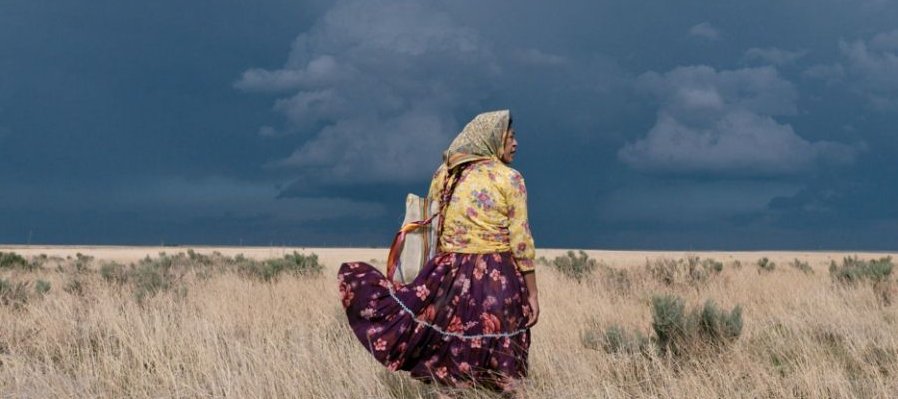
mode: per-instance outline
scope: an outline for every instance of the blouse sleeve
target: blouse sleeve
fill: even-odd
[[[511,250],[519,271],[523,273],[533,271],[534,269],[535,248],[528,220],[527,201],[527,192],[523,178],[520,173],[512,169],[509,175],[509,184],[506,190],[506,198],[508,209],[509,226],[508,226]]]

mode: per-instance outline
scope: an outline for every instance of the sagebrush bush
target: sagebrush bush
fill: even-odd
[[[51,284],[47,281],[40,279],[35,282],[35,291],[39,296],[43,296],[49,292],[51,288]]]
[[[666,285],[683,284],[693,284],[707,282],[711,277],[720,273],[723,269],[723,263],[710,258],[703,259],[696,256],[690,256],[685,259],[676,259],[662,258],[651,261],[647,260],[645,268],[650,275],[658,281]]]
[[[80,253],[76,253],[76,257],[74,261],[75,270],[79,272],[88,272],[89,268],[93,261],[95,257],[86,255]]]
[[[738,338],[742,330],[742,308],[738,305],[729,312],[718,308],[716,304],[710,300],[706,301],[702,307],[693,309],[687,313],[683,300],[678,297],[670,295],[652,297],[652,328],[655,333],[656,344],[661,352],[677,355],[687,354],[691,351],[700,351],[706,348],[719,348]]]
[[[762,272],[769,272],[774,271],[776,266],[775,262],[771,261],[766,257],[762,257],[764,258],[759,259],[757,263],[759,273]]]
[[[170,265],[160,262],[148,261],[150,262],[142,262],[135,267],[130,277],[134,285],[134,294],[136,299],[140,302],[161,292],[169,289],[174,286],[174,276],[171,272]]]
[[[48,262],[51,259],[45,254],[40,254],[36,256],[31,257],[30,264],[32,270],[42,268],[44,264]]]
[[[880,304],[887,306],[891,304],[894,293],[894,287],[890,277],[894,266],[890,257],[885,257],[868,261],[853,257],[844,257],[841,265],[836,264],[835,261],[831,261],[829,271],[832,279],[837,283],[844,286],[856,286],[864,284],[869,284],[876,296]]]
[[[209,256],[197,253],[192,249],[188,249],[187,253],[188,259],[192,262],[208,266],[213,264],[215,260],[212,258],[215,257],[219,258],[223,256],[218,252],[213,252],[213,256]]]
[[[225,273],[236,273],[266,282],[276,281],[283,273],[295,276],[320,275],[324,268],[317,254],[302,254],[295,251],[280,258],[259,261],[248,258],[241,254],[231,257],[225,256],[216,251],[209,255],[203,255],[189,248],[186,253],[182,252],[172,255],[162,252],[156,257],[147,256],[135,263],[125,265],[112,261],[100,263],[98,268],[91,267],[95,262],[94,257],[78,253],[74,257],[70,256],[63,258],[43,255],[37,256],[30,262],[15,253],[0,253],[0,263],[3,268],[19,268],[33,270],[48,262],[56,262],[55,271],[68,275],[61,290],[77,296],[83,295],[87,276],[96,273],[107,283],[130,288],[136,300],[140,302],[163,292],[185,293],[189,280],[202,279]],[[13,301],[11,295],[20,295],[18,285],[12,285],[4,280],[4,290],[8,303],[24,303],[18,300]],[[41,281],[34,288],[41,296],[49,290],[49,283]]]
[[[295,251],[291,254],[286,254],[283,259],[268,260],[271,262],[280,262],[284,264],[285,271],[298,275],[316,275],[321,273],[324,267],[319,261],[317,254],[313,254],[307,255],[298,253]]]
[[[323,269],[323,265],[319,263],[317,254],[308,255],[300,254],[294,251],[292,254],[288,254],[280,259],[272,259],[261,262],[251,261],[247,260],[240,255],[237,259],[241,262],[239,266],[243,274],[267,282],[275,281],[281,273],[288,273],[296,276],[305,275],[316,275],[321,273]]]
[[[809,266],[808,262],[802,261],[796,258],[790,263],[788,264],[792,267],[806,274],[813,274],[814,272],[810,265]]]
[[[186,254],[182,252],[172,255],[162,252],[155,258],[147,256],[136,264],[131,264],[127,269],[123,266],[115,264],[105,265],[105,272],[101,266],[101,273],[108,281],[131,284],[135,298],[140,302],[161,293],[169,291],[182,294],[186,291],[186,280],[189,274],[201,278],[207,278],[215,272],[222,273],[239,267],[245,263],[253,263],[240,255],[235,258],[226,257],[215,251],[211,256],[199,254],[190,249]]]
[[[742,313],[742,306],[736,306],[730,311],[721,310],[713,300],[707,300],[703,305],[687,311],[684,301],[679,297],[672,295],[652,296],[652,318],[651,329],[655,336],[647,337],[640,332],[630,333],[618,325],[613,325],[604,329],[593,326],[581,334],[581,343],[589,349],[601,349],[609,353],[648,353],[653,346],[662,355],[686,356],[724,348],[740,336],[743,328]]]
[[[105,281],[118,284],[123,284],[127,282],[129,273],[125,266],[119,263],[112,261],[114,262],[104,262],[101,266],[99,270],[101,276]]]
[[[0,269],[22,269],[29,270],[33,269],[32,265],[23,257],[13,252],[0,252]]]
[[[178,287],[192,266],[190,259],[182,253],[173,256],[162,252],[156,259],[148,256],[134,264],[126,266],[116,262],[103,262],[99,268],[99,275],[108,283],[119,285],[129,284],[136,300],[140,302],[159,293]]]
[[[557,270],[566,277],[576,280],[578,283],[592,274],[598,267],[598,262],[594,259],[590,258],[585,251],[580,250],[576,255],[573,251],[568,251],[566,255],[557,257],[552,261],[552,267]]]
[[[866,261],[855,256],[843,258],[843,262],[839,266],[835,261],[831,261],[829,272],[834,281],[844,284],[853,284],[863,282],[880,283],[888,280],[894,266],[890,257],[885,257],[878,259]]]
[[[684,341],[688,335],[687,331],[690,329],[684,303],[679,297],[667,295],[665,296],[656,296],[652,298],[652,328],[655,333],[656,342],[662,350],[673,346],[679,341]]]
[[[699,321],[700,331],[704,336],[709,338],[713,341],[723,342],[727,342],[738,337],[741,333],[743,328],[742,313],[741,306],[738,305],[728,312],[718,308],[715,302],[711,300],[707,300],[701,310],[699,316]]]

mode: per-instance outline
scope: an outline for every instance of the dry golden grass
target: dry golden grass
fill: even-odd
[[[684,257],[684,253],[589,252],[610,267],[627,270],[629,287],[604,278],[600,271],[579,285],[545,266],[538,271],[542,312],[540,324],[534,329],[526,394],[534,398],[637,397],[716,398],[803,397],[812,398],[897,397],[898,389],[898,304],[886,305],[870,286],[846,288],[833,284],[826,269],[829,259],[841,259],[841,253],[699,253],[725,262],[724,271],[702,284],[679,283],[669,286],[651,278],[644,270],[646,259]],[[363,398],[428,397],[427,387],[396,374],[386,373],[350,334],[339,301],[335,273],[340,261],[384,259],[385,250],[314,249],[327,266],[322,276],[284,277],[270,284],[229,273],[219,273],[207,278],[189,272],[180,283],[187,289],[173,289],[137,302],[131,286],[108,283],[96,272],[103,257],[127,263],[159,250],[151,248],[125,250],[72,248],[0,248],[25,255],[86,253],[98,256],[87,271],[77,273],[67,261],[61,269],[46,265],[38,271],[0,270],[0,277],[9,281],[31,281],[29,302],[19,308],[0,305],[0,397],[237,397]],[[652,294],[678,294],[692,306],[711,298],[727,310],[738,303],[744,307],[743,335],[729,348],[678,358],[637,354],[612,354],[584,347],[581,337],[587,330],[616,325],[650,334]],[[242,249],[218,249],[230,256],[239,252],[258,258],[281,256],[287,249]],[[816,273],[808,275],[785,264],[795,256],[809,262]],[[754,262],[766,255],[778,263],[774,272],[759,273]],[[34,293],[34,280],[47,280],[53,288],[41,298]],[[64,289],[74,278],[81,282],[81,293]],[[544,251],[539,254],[551,259],[561,251]],[[732,267],[735,260],[742,261],[742,268]],[[489,396],[474,392],[463,397]],[[867,259],[882,254],[860,254]]]

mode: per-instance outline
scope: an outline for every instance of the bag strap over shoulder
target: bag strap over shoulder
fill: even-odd
[[[391,245],[387,261],[387,279],[394,282],[394,276],[398,266],[398,262],[405,239],[407,234],[421,227],[431,224],[434,218],[440,214],[436,214],[425,220],[412,222],[411,222],[404,225],[397,233]]]
[[[438,230],[436,236],[438,241],[433,244],[439,246],[439,237],[443,227],[444,215],[453,194],[462,172],[469,164],[464,164],[447,173],[446,178],[440,198],[440,205],[439,212],[424,220],[407,223],[398,231],[390,247],[387,262],[387,279],[395,284],[398,284],[394,279],[395,274],[399,264],[399,260],[405,239],[407,234],[421,227],[426,226],[431,224],[434,218],[440,215]]]

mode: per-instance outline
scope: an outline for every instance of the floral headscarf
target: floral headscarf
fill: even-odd
[[[461,164],[486,159],[499,158],[504,150],[505,135],[508,129],[511,119],[510,110],[500,110],[480,114],[470,121],[453,141],[443,155],[444,165],[450,170]]]

